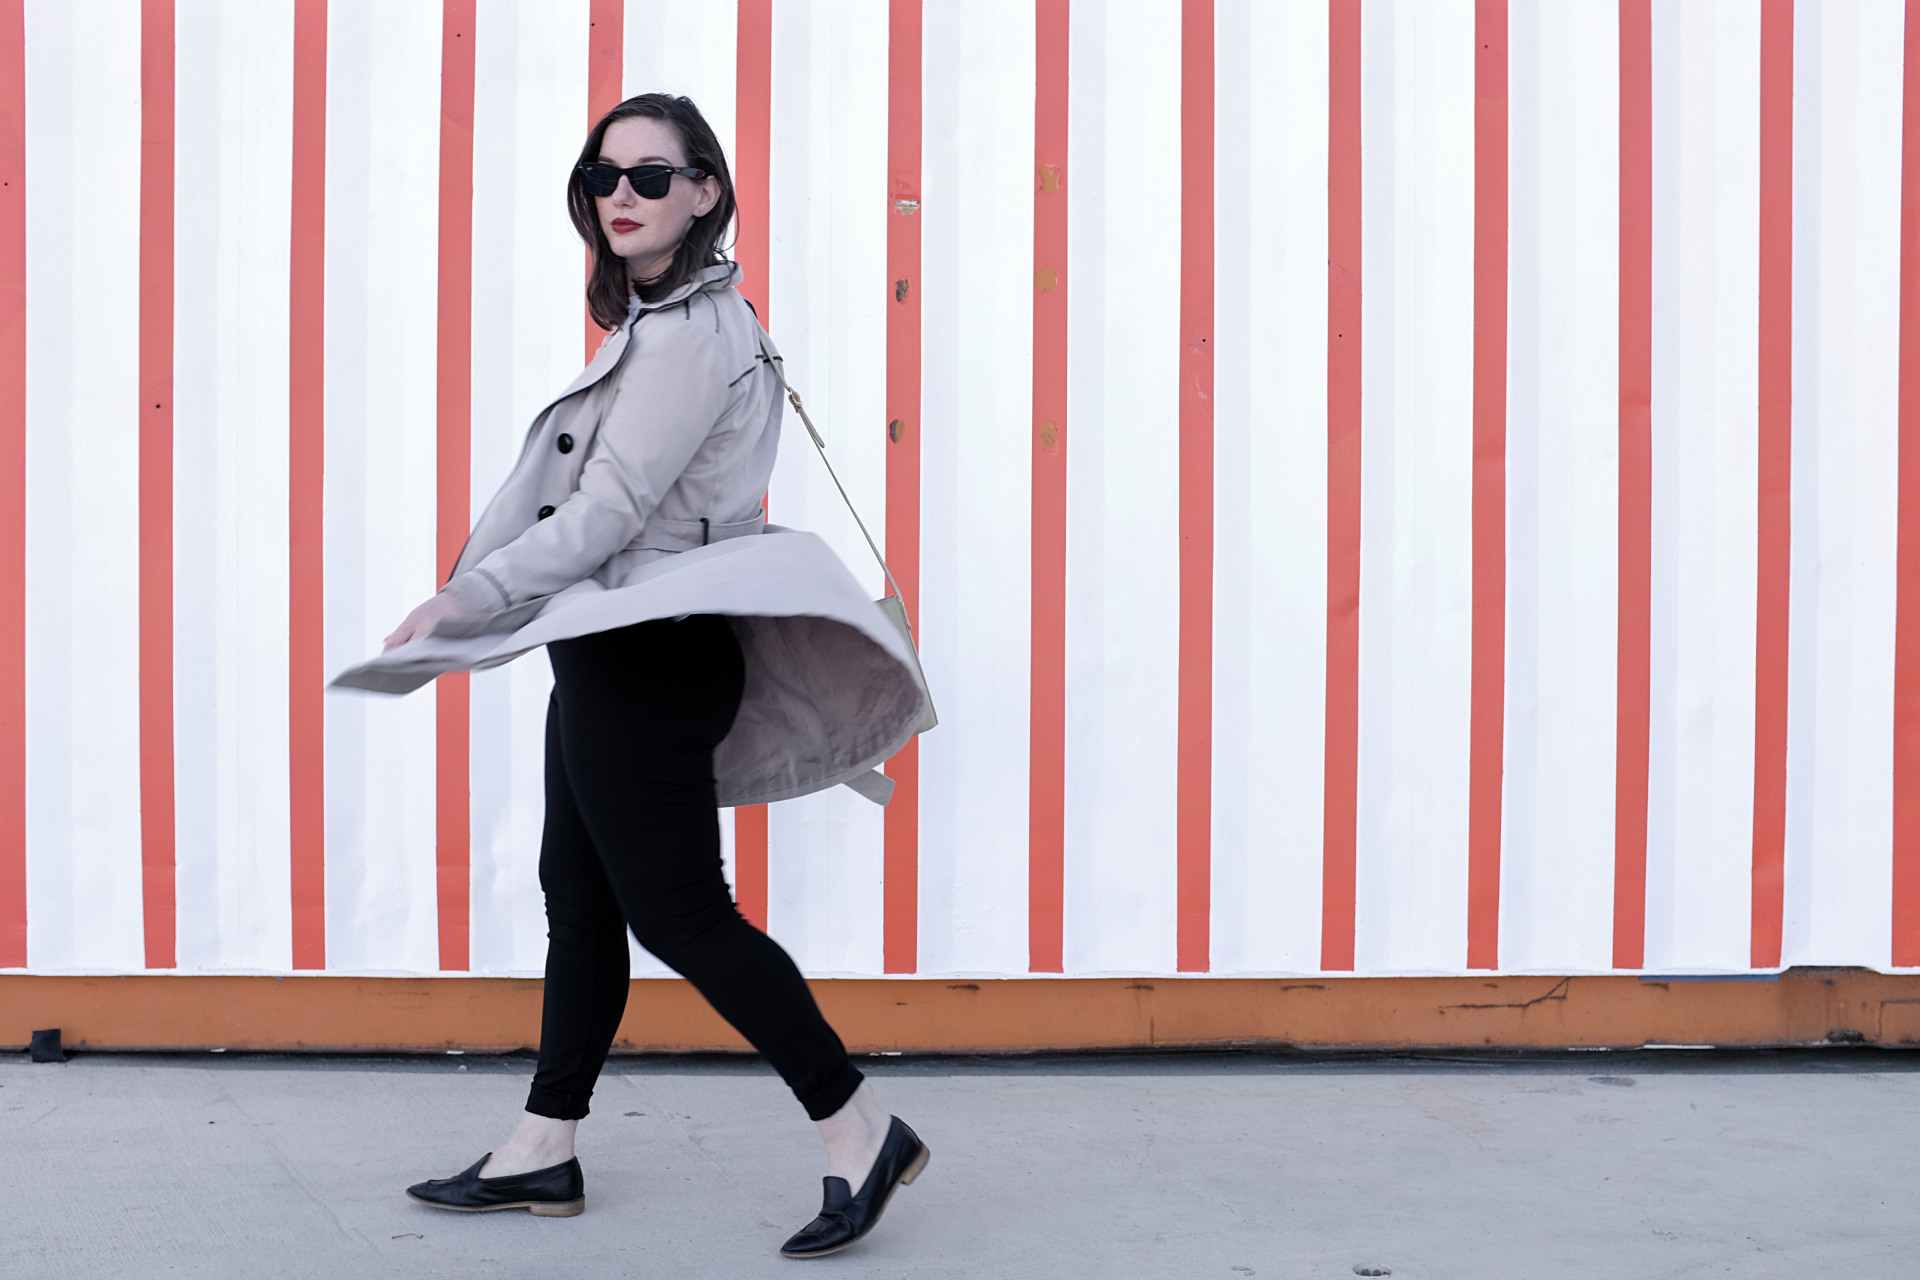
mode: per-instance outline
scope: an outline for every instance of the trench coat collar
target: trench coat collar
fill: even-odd
[[[548,404],[548,408],[592,385],[607,375],[619,362],[631,338],[632,330],[640,315],[678,305],[699,292],[724,290],[736,284],[744,273],[738,263],[724,262],[705,267],[672,293],[652,302],[644,302],[636,295],[630,297],[626,322],[609,334],[587,365],[565,389]]]
[[[662,310],[679,304],[698,292],[721,290],[735,285],[744,273],[739,264],[732,262],[719,262],[711,265],[695,273],[681,286],[670,294],[652,302],[642,302],[636,294],[629,299],[629,328],[637,315],[645,311]]]

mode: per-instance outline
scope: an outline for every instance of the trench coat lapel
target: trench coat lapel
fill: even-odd
[[[631,338],[632,326],[631,321],[613,332],[581,372],[568,386],[547,405],[547,409],[599,381],[617,364]]]

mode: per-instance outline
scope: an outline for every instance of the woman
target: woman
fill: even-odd
[[[546,817],[539,865],[550,930],[540,1050],[526,1111],[506,1143],[455,1177],[418,1183],[407,1194],[429,1205],[468,1212],[523,1207],[543,1216],[573,1216],[585,1208],[574,1135],[625,1008],[629,974],[625,931],[691,982],[780,1073],[817,1125],[828,1155],[822,1213],[782,1247],[791,1258],[842,1250],[871,1230],[896,1187],[915,1179],[929,1155],[914,1131],[880,1107],[785,951],[739,915],[723,878],[716,803],[750,803],[860,779],[907,737],[919,698],[901,641],[817,538],[766,528],[761,507],[776,453],[782,390],[772,348],[734,285],[741,274],[718,247],[736,209],[727,163],[710,128],[689,99],[651,93],[622,102],[592,129],[568,187],[569,211],[594,256],[587,301],[610,337],[579,379],[536,419],[520,462],[480,520],[448,583],[386,638],[385,654],[335,683],[401,693],[443,670],[489,666],[545,642],[555,676],[546,732]]]

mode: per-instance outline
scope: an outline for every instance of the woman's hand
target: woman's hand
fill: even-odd
[[[383,652],[415,639],[428,635],[436,624],[457,612],[453,602],[445,592],[435,595],[412,610],[398,627],[383,641]]]

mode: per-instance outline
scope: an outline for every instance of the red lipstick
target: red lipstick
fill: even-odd
[[[640,228],[642,224],[626,219],[614,219],[610,225],[614,232],[623,234]]]

